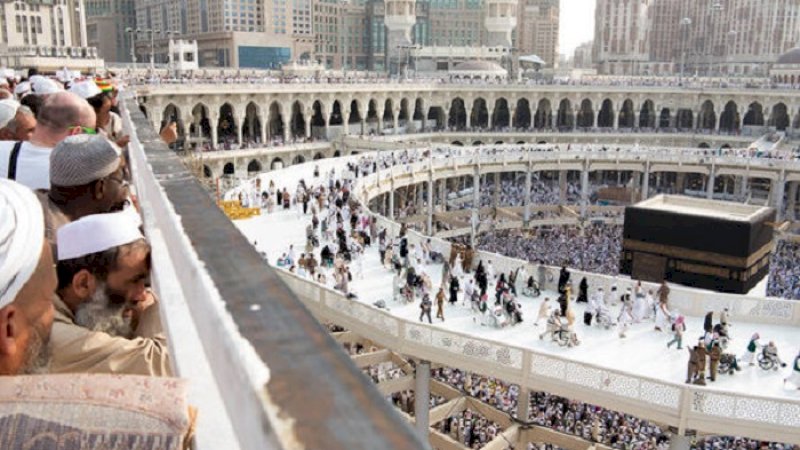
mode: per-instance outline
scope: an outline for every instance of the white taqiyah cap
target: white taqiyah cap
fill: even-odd
[[[20,105],[17,101],[10,99],[6,99],[4,100],[0,100],[0,129],[5,128],[11,120],[13,120],[16,115]]]
[[[57,238],[58,260],[61,261],[73,259],[101,252],[137,241],[144,238],[130,212],[121,212],[90,215],[65,225],[58,229]]]
[[[14,94],[19,98],[21,98],[31,92],[31,83],[26,81],[17,84],[14,90]]]
[[[38,266],[44,243],[44,221],[43,212],[33,191],[23,185],[7,179],[0,179],[0,309],[13,302],[21,289],[28,281]]]
[[[93,79],[86,79],[88,80],[79,81],[72,84],[69,89],[70,92],[74,93],[84,99],[88,99],[96,96],[103,93],[102,92],[97,85]]]
[[[55,81],[51,79],[40,76],[31,77],[31,84],[33,93],[40,95],[45,95],[60,92],[64,90],[62,86]]]

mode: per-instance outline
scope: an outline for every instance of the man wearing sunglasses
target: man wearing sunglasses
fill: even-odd
[[[70,92],[57,92],[46,96],[37,115],[37,124],[29,141],[24,142],[6,141],[0,142],[0,177],[14,180],[33,189],[50,189],[50,155],[53,148],[70,135],[81,134],[96,127],[96,116],[94,110],[85,100]]]
[[[126,206],[129,193],[128,183],[125,177],[126,165],[120,149],[112,142],[100,135],[82,134],[68,137],[58,144],[51,154],[50,169],[50,191],[37,193],[45,211],[45,236],[55,251],[56,230],[64,225],[89,215],[120,211]]]

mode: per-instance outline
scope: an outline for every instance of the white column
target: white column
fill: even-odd
[[[428,215],[427,213],[427,225],[428,235],[433,235],[434,232],[433,227],[434,201],[434,189],[433,172],[429,171],[429,177],[427,187]]]
[[[428,438],[430,423],[429,425],[430,402],[430,373],[431,367],[429,361],[419,361],[416,367],[415,380],[415,428],[422,440],[427,442]]]
[[[527,423],[529,419],[528,419],[530,407],[530,389],[526,388],[520,386],[518,397],[517,415],[517,419],[523,423]]]
[[[689,439],[685,436],[675,433],[673,433],[670,437],[669,450],[690,450],[690,443]]]
[[[389,204],[388,218],[391,220],[394,220],[394,206],[395,200],[394,202],[395,192],[394,182],[393,177],[390,182],[390,189],[388,202]]]
[[[713,199],[715,180],[715,175],[716,170],[715,168],[715,164],[712,164],[708,177],[707,184],[707,199]]]
[[[580,210],[580,214],[581,218],[586,218],[589,201],[589,179],[588,164],[584,163],[583,171],[582,169],[581,174],[581,193]]]
[[[529,163],[525,176],[525,184],[524,199],[524,223],[526,227],[530,220],[531,208],[531,198],[532,176],[532,168]]]
[[[566,201],[567,187],[567,170],[559,170],[559,203],[563,205]]]
[[[796,208],[798,189],[799,183],[796,181],[789,183],[788,213],[789,213],[788,220],[796,220]]]
[[[501,184],[501,176],[500,172],[494,172],[494,181],[493,198],[492,203],[495,208],[500,207],[499,203]]]
[[[773,206],[776,208],[777,218],[776,220],[779,222],[783,220],[784,192],[785,194],[785,170],[781,169],[779,180],[773,180],[771,189],[770,194],[772,197],[773,202]]]
[[[646,200],[649,196],[649,184],[650,168],[650,164],[648,160],[645,164],[645,168],[643,174],[642,190],[641,191],[642,196],[642,200]]]
[[[479,219],[480,197],[480,175],[479,166],[476,165],[473,176],[473,203],[471,215],[471,226],[470,242],[472,247],[475,248],[476,242],[476,230]]]

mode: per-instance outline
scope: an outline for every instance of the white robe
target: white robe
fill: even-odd
[[[660,303],[656,309],[656,321],[655,326],[659,328],[663,331],[670,330],[670,321],[669,312],[665,304]]]

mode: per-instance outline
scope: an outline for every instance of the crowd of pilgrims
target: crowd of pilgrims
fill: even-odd
[[[669,287],[664,283],[656,290],[645,290],[640,283],[622,293],[613,284],[605,293],[602,286],[590,286],[586,278],[572,279],[570,271],[563,265],[558,279],[558,298],[541,300],[536,318],[524,318],[520,300],[522,296],[539,297],[541,290],[533,276],[522,268],[505,273],[495,269],[491,260],[479,260],[474,270],[470,270],[459,253],[450,261],[434,250],[429,239],[414,243],[409,241],[406,226],[402,225],[397,236],[391,236],[351,195],[354,179],[393,164],[407,164],[426,156],[424,152],[407,153],[365,157],[349,164],[341,175],[332,169],[326,175],[315,169],[309,182],[302,178],[294,188],[294,206],[286,188],[280,189],[271,183],[261,195],[262,205],[274,197],[285,209],[296,208],[298,217],[307,218],[305,247],[299,255],[292,244],[276,261],[278,266],[338,290],[351,297],[356,295],[351,286],[352,279],[363,276],[363,253],[367,247],[378,245],[379,259],[385,270],[392,273],[392,301],[419,304],[419,321],[445,320],[445,305],[472,309],[475,321],[483,326],[499,328],[515,326],[526,320],[545,325],[539,336],[569,347],[581,345],[574,302],[586,302],[583,323],[609,329],[616,326],[616,333],[624,340],[631,325],[650,322],[656,330],[668,333],[666,345],[682,349],[685,319],[676,309],[669,306]],[[701,346],[689,346],[687,383],[704,384],[707,378],[715,382],[719,363],[726,358],[735,369],[739,368],[736,355],[726,353],[728,313],[718,310],[719,322],[714,324],[712,311],[706,318]],[[588,261],[574,265],[580,267],[590,261],[596,262],[593,271],[601,272],[605,264],[614,265],[613,243],[606,239],[615,233],[619,235],[619,227],[607,229],[605,225],[591,224],[584,233],[585,246],[578,255]],[[527,258],[541,253],[525,253],[533,242],[544,241],[561,245],[548,251],[563,257],[577,254],[566,248],[575,243],[578,234],[573,228],[573,233],[545,239],[511,239],[501,235],[494,243],[493,251]],[[429,271],[433,262],[441,264],[441,284],[435,287]],[[795,360],[792,382],[800,380],[799,355]],[[743,357],[751,362],[755,352],[749,346]],[[770,343],[773,359],[780,362],[774,344]],[[385,300],[379,300],[375,306],[387,307]]]

